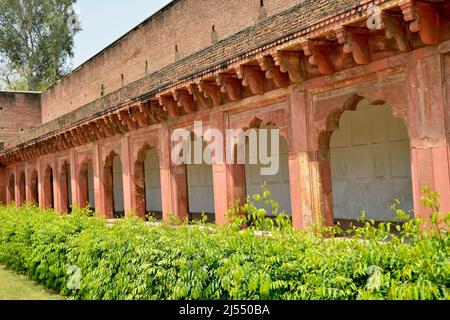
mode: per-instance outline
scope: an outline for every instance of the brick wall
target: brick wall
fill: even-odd
[[[0,92],[0,143],[3,144],[3,142],[12,138],[22,132],[35,127],[41,124],[41,106],[40,93]]]
[[[70,75],[49,89],[42,97],[42,119],[45,123],[62,115],[78,108],[100,97],[102,84],[106,93],[110,93],[167,65],[211,45],[213,41],[223,39],[265,18],[273,15],[304,1],[304,0],[234,0],[178,0],[173,2],[165,8],[82,66]]]

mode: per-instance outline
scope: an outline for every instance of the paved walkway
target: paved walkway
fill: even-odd
[[[43,286],[37,284],[29,279],[25,276],[16,273],[12,271],[7,270],[4,266],[0,265],[0,300],[60,300],[64,298],[45,289]]]

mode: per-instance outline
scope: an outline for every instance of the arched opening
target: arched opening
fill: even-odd
[[[88,161],[82,164],[80,168],[79,181],[80,204],[82,208],[83,207],[89,206],[91,210],[95,211],[95,205],[94,186],[93,165],[92,160],[88,160]]]
[[[25,172],[22,171],[20,174],[19,179],[19,198],[20,202],[19,205],[22,206],[26,201],[26,181]]]
[[[13,174],[11,174],[9,178],[8,185],[8,202],[10,203],[15,202],[15,175]]]
[[[212,165],[205,162],[203,156],[206,150],[207,158],[211,158],[211,151],[208,147],[208,144],[201,138],[196,142],[195,134],[192,134],[191,149],[191,158],[189,164],[186,165],[186,171],[188,191],[188,197],[189,219],[193,221],[202,219],[202,214],[206,215],[208,219],[207,222],[211,223],[215,222],[215,209]],[[202,151],[196,156],[202,159],[196,159],[195,152],[196,148]]]
[[[366,100],[359,98],[342,110],[330,116],[328,127],[331,128],[329,142],[329,154],[332,197],[332,210],[334,222],[338,221],[344,228],[351,222],[360,218],[363,211],[367,218],[380,222],[394,220],[395,214],[390,210],[391,206],[396,199],[400,200],[401,208],[412,212],[413,206],[410,148],[408,132],[404,121],[393,116],[390,106],[382,101],[373,106]]]
[[[60,185],[59,183],[60,191],[61,211],[64,212],[70,213],[71,211],[72,202],[71,181],[70,164],[69,166],[68,162],[64,162],[64,163],[61,169],[60,178]]]
[[[287,216],[292,216],[290,187],[289,164],[289,149],[287,141],[281,134],[278,128],[272,124],[263,124],[260,122],[253,125],[251,130],[247,132],[245,150],[245,178],[247,195],[253,199],[254,195],[262,195],[264,184],[270,192],[270,198],[274,200],[279,204],[279,208],[274,207],[273,204],[255,203],[256,206],[265,209],[268,217],[273,216],[284,212]]]
[[[31,203],[35,204],[39,206],[39,197],[38,178],[38,174],[37,170],[33,170],[32,174],[31,172],[30,183],[30,199]]]
[[[105,195],[105,215],[112,218],[117,219],[125,217],[123,187],[122,164],[119,156],[115,153],[111,152],[106,159],[104,169],[104,179],[103,179]]]
[[[161,189],[160,166],[159,157],[157,151],[150,148],[147,144],[139,151],[135,166],[134,179],[135,187],[136,213],[141,217],[145,217],[147,214],[152,217],[158,220],[162,220],[162,200]]]
[[[44,197],[43,199],[44,203],[43,203],[45,208],[54,209],[54,191],[53,186],[54,178],[53,169],[49,166],[45,169],[44,180],[44,186],[43,193]]]

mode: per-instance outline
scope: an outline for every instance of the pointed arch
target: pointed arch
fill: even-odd
[[[145,143],[139,150],[134,165],[134,173],[133,177],[134,189],[134,205],[136,212],[140,217],[145,218],[146,214],[149,213],[158,219],[162,218],[162,205],[160,171],[160,165],[159,156],[155,148],[151,147],[148,143]]]
[[[103,171],[104,202],[104,213],[107,217],[114,218],[123,218],[125,214],[123,206],[124,199],[123,196],[123,186],[122,167],[122,163],[119,155],[115,151],[111,151],[106,157],[104,162]]]
[[[368,99],[360,95],[355,94],[348,97],[342,105],[331,110],[326,118],[325,125],[318,135],[318,154],[321,195],[321,207],[322,217],[326,225],[334,225],[336,219],[341,219],[347,217],[357,219],[363,211],[369,211],[368,215],[376,220],[383,220],[383,216],[373,199],[377,199],[377,203],[383,203],[388,213],[391,203],[387,203],[391,197],[400,196],[412,210],[411,170],[410,149],[408,129],[403,114],[381,99]],[[403,138],[391,138],[389,130],[394,130]],[[397,177],[395,171],[401,171],[401,177]],[[398,150],[391,150],[396,144]]]

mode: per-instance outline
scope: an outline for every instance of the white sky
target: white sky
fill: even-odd
[[[78,0],[77,5],[79,9],[82,30],[75,37],[75,55],[72,62],[72,67],[75,68],[96,54],[119,38],[141,22],[170,2],[170,0]]]

